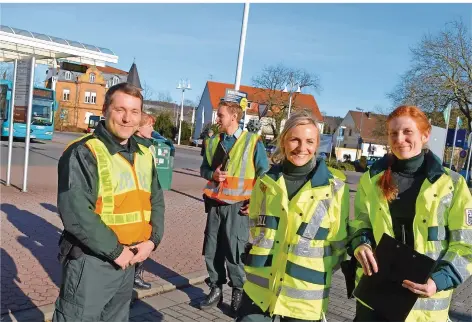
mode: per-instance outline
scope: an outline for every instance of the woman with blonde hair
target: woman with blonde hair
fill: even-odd
[[[315,118],[306,110],[291,115],[278,139],[277,149],[273,157],[274,164],[266,174],[257,179],[251,198],[249,212],[251,232],[253,243],[245,258],[246,279],[243,297],[236,322],[271,321],[274,316],[280,316],[281,322],[298,321],[320,321],[327,310],[329,293],[333,271],[344,258],[347,234],[347,225],[349,210],[349,189],[345,183],[330,172],[323,160],[316,160],[315,154],[320,142],[320,135]]]
[[[470,277],[472,270],[472,198],[464,178],[449,169],[443,167],[438,157],[424,147],[430,138],[431,126],[427,117],[417,106],[400,106],[393,111],[386,120],[388,140],[392,152],[379,160],[361,177],[355,199],[355,217],[350,223],[350,236],[352,240],[349,249],[361,265],[357,270],[357,282],[363,274],[372,275],[379,271],[373,251],[384,233],[389,235],[437,261],[435,270],[425,284],[419,284],[404,279],[401,286],[420,296],[405,321],[447,321],[450,302],[453,289]],[[356,309],[356,321],[386,321],[386,318],[358,301]]]

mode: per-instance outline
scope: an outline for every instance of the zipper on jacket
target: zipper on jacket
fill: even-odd
[[[402,223],[402,240],[405,245],[406,243],[406,238],[405,227]]]

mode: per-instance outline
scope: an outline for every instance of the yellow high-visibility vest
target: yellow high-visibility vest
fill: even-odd
[[[472,198],[464,178],[457,173],[446,169],[447,173],[442,174],[433,184],[426,178],[417,197],[416,208],[416,214],[413,222],[414,244],[415,250],[436,260],[442,260],[451,263],[460,274],[464,281],[472,274]],[[384,170],[372,176],[369,171],[361,177],[355,200],[355,214],[354,219],[350,221],[350,235],[355,236],[361,230],[368,230],[372,232],[376,243],[380,241],[381,236],[385,233],[394,237],[393,225],[388,203],[377,185],[384,172]],[[445,290],[437,293],[430,298],[419,298],[405,321],[409,322],[447,322],[450,303],[453,290]],[[356,273],[356,285],[364,273],[360,267]],[[470,220],[468,224],[468,212],[470,212]]]
[[[95,211],[101,218],[101,220],[115,232],[121,244],[128,245],[144,241],[149,239],[153,228],[150,223],[151,211],[151,187],[154,163],[152,154],[147,147],[138,144],[142,153],[134,153],[134,167],[122,156],[118,153],[111,155],[103,142],[98,139],[93,138],[84,143],[92,152],[96,159],[99,178],[98,187],[98,196]]]
[[[259,136],[255,134],[243,131],[229,152],[229,161],[227,170],[228,174],[225,181],[218,183],[212,181],[208,181],[204,189],[204,194],[210,198],[224,202],[228,204],[232,204],[249,199],[256,180],[256,174],[254,162],[254,158],[255,150]],[[206,140],[206,151],[205,155],[209,165],[211,165],[220,139],[220,134]]]
[[[320,320],[327,311],[329,294],[333,272],[346,257],[347,223],[349,215],[349,190],[347,185],[328,171],[324,161],[320,161],[316,173],[323,173],[323,184],[314,187],[313,178],[304,185],[296,195],[289,201],[285,182],[282,176],[275,180],[270,174],[271,170],[257,180],[251,198],[249,211],[251,235],[253,239],[253,245],[248,255],[245,268],[246,276],[244,290],[256,305],[269,314],[307,320]]]

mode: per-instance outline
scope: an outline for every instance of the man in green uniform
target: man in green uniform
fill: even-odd
[[[203,253],[209,275],[208,283],[211,288],[209,295],[200,303],[200,308],[204,310],[216,306],[222,299],[222,285],[226,283],[225,260],[230,281],[229,285],[233,288],[231,306],[232,311],[236,312],[241,302],[244,279],[244,268],[241,257],[249,237],[248,204],[256,178],[268,171],[268,161],[264,146],[258,135],[240,130],[239,123],[243,113],[242,109],[238,103],[234,102],[222,101],[219,105],[216,121],[219,127],[220,134],[207,139],[205,143],[205,154],[201,167],[201,176],[209,181],[204,189],[205,204],[208,212],[203,249]],[[221,156],[229,155],[226,165],[222,164]]]
[[[164,201],[152,155],[148,148],[138,143],[133,136],[140,122],[143,105],[143,99],[139,89],[128,83],[123,83],[111,87],[106,94],[103,110],[105,121],[99,123],[95,132],[73,142],[67,147],[59,161],[58,170],[58,210],[65,229],[60,240],[59,259],[63,266],[62,280],[59,296],[55,304],[54,322],[71,321],[91,321],[128,322],[134,277],[134,264],[145,260],[161,241],[164,228]]]

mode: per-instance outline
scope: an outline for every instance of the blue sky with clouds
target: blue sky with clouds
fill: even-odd
[[[321,110],[329,115],[344,116],[348,110],[357,107],[373,111],[375,106],[390,107],[391,103],[386,97],[386,93],[392,90],[401,75],[410,65],[410,48],[416,45],[426,33],[435,34],[443,28],[446,22],[461,18],[470,29],[472,22],[472,4],[269,4],[257,3],[250,6],[242,79],[242,84],[251,85],[251,78],[259,74],[264,66],[282,63],[290,67],[305,69],[320,76],[322,89],[319,93],[313,92]],[[180,100],[180,92],[174,88],[180,78],[188,78],[194,90],[185,93],[187,98],[194,99],[201,94],[210,75],[214,81],[234,83],[235,78],[243,9],[244,4],[49,4],[0,4],[0,24],[91,44],[112,49],[119,57],[119,63],[115,67],[128,71],[135,57],[142,82],[146,81],[155,93],[168,91],[176,102]]]

